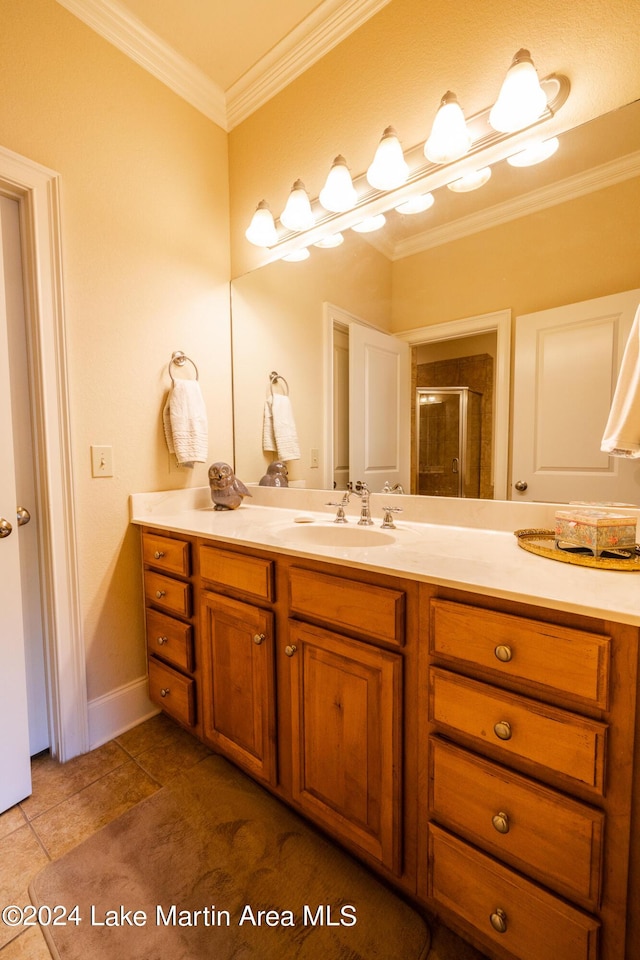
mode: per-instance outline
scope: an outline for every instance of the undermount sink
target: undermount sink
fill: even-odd
[[[349,547],[360,548],[378,546],[387,546],[396,542],[396,538],[392,532],[371,526],[360,526],[356,524],[330,524],[316,525],[312,523],[298,524],[292,524],[279,529],[276,535],[282,542],[341,548]]]

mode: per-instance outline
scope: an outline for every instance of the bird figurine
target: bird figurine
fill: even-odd
[[[215,510],[233,510],[240,506],[244,497],[251,495],[244,483],[235,476],[230,465],[224,462],[215,462],[209,468],[208,473],[211,496]]]
[[[259,480],[259,486],[288,487],[288,470],[286,464],[281,461],[274,461],[268,466],[266,474]]]

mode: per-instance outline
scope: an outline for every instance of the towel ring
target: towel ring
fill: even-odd
[[[199,377],[198,369],[194,361],[189,358],[181,351],[174,351],[169,364],[169,374],[173,384],[175,381],[171,368],[173,364],[182,367],[187,362],[191,363],[195,371],[197,381]]]
[[[278,381],[282,381],[284,387],[285,395],[289,395],[289,387],[287,382],[285,378],[274,371],[272,371],[269,376],[270,384],[270,388],[271,396],[273,396],[273,385]]]

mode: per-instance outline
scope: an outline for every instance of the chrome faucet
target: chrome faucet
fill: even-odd
[[[361,498],[361,513],[358,522],[359,525],[372,525],[373,523],[370,512],[370,492],[367,483],[365,482],[358,481],[352,491],[354,493]]]
[[[394,483],[392,486],[388,480],[386,480],[381,492],[384,493],[393,493],[404,494],[404,489],[400,483]]]
[[[350,490],[345,491],[341,501],[337,502],[328,502],[326,505],[338,507],[334,523],[347,523],[348,519],[345,515],[344,508],[349,502]]]

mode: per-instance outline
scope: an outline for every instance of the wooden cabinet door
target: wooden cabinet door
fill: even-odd
[[[291,662],[293,776],[293,797],[302,810],[336,836],[358,846],[397,875],[401,872],[400,830],[402,656],[369,644],[344,638],[325,630],[290,620],[289,643],[286,650]]]
[[[218,750],[259,779],[275,784],[277,780],[275,702],[273,614],[255,606],[208,593],[203,593],[201,622],[203,655],[202,691],[203,729],[205,738]]]

